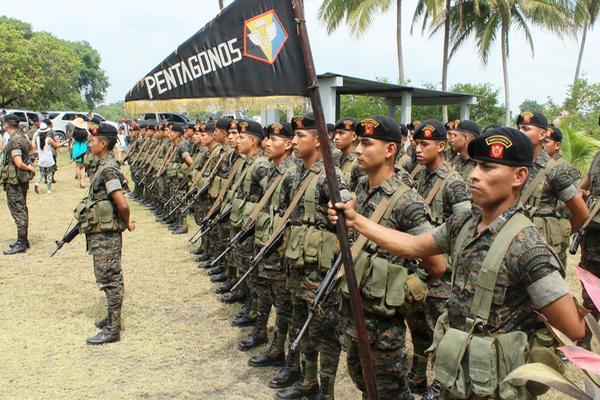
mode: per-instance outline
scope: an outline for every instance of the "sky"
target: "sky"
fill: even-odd
[[[4,2],[0,6],[0,14],[19,19],[31,24],[35,31],[47,31],[62,39],[87,41],[101,53],[103,68],[108,75],[110,84],[105,102],[123,101],[127,91],[141,78],[158,64],[180,44],[195,33],[218,13],[218,0],[173,0],[167,1],[146,0],[21,0],[17,2]],[[369,79],[383,76],[397,82],[397,65],[395,47],[395,10],[376,16],[371,28],[360,38],[353,37],[343,24],[331,35],[326,34],[325,26],[316,18],[321,0],[306,0],[305,5],[309,34],[318,73],[332,72]],[[517,111],[520,104],[527,98],[543,102],[550,98],[557,103],[562,101],[573,79],[579,47],[579,38],[573,37],[562,39],[548,32],[532,28],[536,53],[533,57],[521,31],[512,32],[510,44],[509,75],[512,111]],[[405,62],[405,74],[411,86],[419,86],[427,82],[437,84],[441,88],[442,33],[430,38],[427,33],[421,34],[420,25],[410,34],[410,25],[417,0],[404,0],[402,5],[403,19],[402,33]],[[491,83],[500,90],[500,101],[503,102],[503,84],[499,42],[495,46],[486,65],[482,65],[474,42],[466,42],[454,57],[449,68],[449,87],[456,83]],[[596,28],[588,34],[582,69],[584,76],[592,82],[600,82],[600,29]]]

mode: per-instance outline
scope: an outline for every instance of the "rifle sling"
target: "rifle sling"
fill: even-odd
[[[533,194],[541,183],[544,182],[545,178],[547,174],[550,170],[556,164],[556,160],[551,158],[546,165],[544,169],[540,170],[534,179],[525,189],[522,193],[520,200],[522,205],[526,205],[529,199]]]
[[[207,213],[207,217],[211,217],[214,212],[220,205],[227,191],[239,169],[244,163],[245,161],[242,157],[235,162],[230,171],[229,175],[225,184],[221,189],[213,205]],[[216,171],[216,166],[215,169]]]
[[[427,205],[431,205],[431,203],[438,192],[447,178],[445,179],[438,178],[438,179],[434,184],[425,201]]]
[[[272,183],[259,201],[253,209],[247,220],[244,224],[244,227],[247,229],[249,225],[255,221],[259,214],[271,197],[279,184],[283,178],[283,174],[275,178],[275,179]]]
[[[590,212],[590,214],[588,218],[584,223],[580,229],[580,231],[584,231],[589,225],[594,218],[598,213],[600,210],[600,200],[598,200]]]

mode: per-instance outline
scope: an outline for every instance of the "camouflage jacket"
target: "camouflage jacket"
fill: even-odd
[[[238,198],[242,198],[251,203],[258,203],[265,192],[265,181],[269,173],[270,163],[261,150],[260,152],[251,157],[244,160],[244,165],[240,170],[245,170],[250,168],[243,180],[239,184],[236,190],[235,197]]]
[[[464,159],[460,154],[454,158],[453,163],[454,168],[459,174],[465,182],[469,182],[469,176],[476,164],[476,162],[470,158]]]

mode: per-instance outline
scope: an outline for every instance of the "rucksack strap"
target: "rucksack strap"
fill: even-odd
[[[546,165],[545,168],[541,170],[531,183],[525,189],[522,193],[520,198],[521,204],[526,205],[528,201],[533,194],[536,190],[545,180],[547,174],[556,164],[556,160],[551,158]]]

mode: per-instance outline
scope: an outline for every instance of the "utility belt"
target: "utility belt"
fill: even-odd
[[[428,285],[415,273],[411,273],[409,269],[403,265],[394,263],[385,258],[363,250],[354,261],[354,266],[358,287],[360,291],[363,308],[369,312],[383,317],[406,316],[418,306],[422,305],[427,297]],[[344,297],[349,298],[349,291],[346,280],[344,281],[341,290]]]
[[[0,182],[4,184],[11,184],[15,185],[27,183],[32,179],[33,175],[28,171],[24,171],[16,168],[14,164],[10,163],[6,163],[2,165],[0,173]]]
[[[286,236],[285,256],[291,268],[304,268],[305,265],[316,265],[322,270],[328,270],[333,264],[335,256],[340,251],[337,236],[335,233],[325,230],[319,229],[314,226],[308,225],[300,225],[289,228]]]
[[[502,380],[513,370],[527,363],[541,362],[560,372],[564,372],[564,365],[553,349],[554,339],[545,328],[537,330],[530,341],[526,332],[519,331],[497,334],[480,333],[481,321],[467,320],[468,331],[449,327],[447,311],[439,317],[435,327],[433,343],[428,352],[434,352],[433,371],[435,378],[450,394],[453,398],[466,399],[472,396],[489,396],[499,399],[527,399],[544,394],[548,390],[547,386],[530,382],[518,387]]]
[[[90,201],[85,197],[77,206],[74,211],[74,217],[80,224],[80,232],[83,234],[92,234],[108,232],[123,232],[126,228],[125,224],[118,215],[113,204],[110,200]]]
[[[232,201],[232,206],[230,220],[231,226],[234,228],[241,228],[245,221],[249,220],[249,217],[257,203],[250,202],[243,198],[237,198]]]

